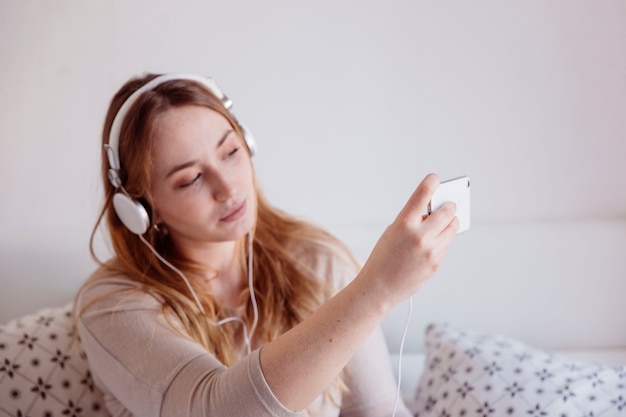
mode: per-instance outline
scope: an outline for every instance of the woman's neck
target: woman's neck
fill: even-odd
[[[204,247],[195,247],[192,251],[188,251],[188,256],[195,262],[204,267],[205,272],[203,275],[206,280],[217,303],[224,308],[231,309],[236,309],[238,306],[239,296],[244,287],[247,285],[237,257],[237,241],[227,242],[213,243]]]

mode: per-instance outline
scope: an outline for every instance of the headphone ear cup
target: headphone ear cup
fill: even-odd
[[[150,218],[146,209],[142,204],[134,200],[124,193],[118,192],[113,196],[113,205],[117,215],[127,229],[138,235],[143,235],[148,230],[150,223]]]
[[[244,138],[244,140],[249,151],[251,156],[253,156],[256,154],[257,148],[256,142],[253,136],[247,127],[243,124],[238,122],[239,126],[242,130]]]

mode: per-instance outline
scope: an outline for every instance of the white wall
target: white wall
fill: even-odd
[[[99,164],[100,129],[110,97],[127,78],[145,72],[181,71],[212,75],[233,100],[237,114],[254,133],[260,148],[255,164],[265,193],[279,206],[324,225],[345,239],[362,259],[423,176],[433,170],[445,178],[467,173],[472,179],[473,227],[496,229],[513,224],[626,219],[625,113],[626,105],[626,3],[620,0],[427,2],[407,1],[237,1],[219,2],[111,1],[107,2],[0,0],[0,263],[0,321],[35,308],[68,300],[93,268],[86,245],[100,205]],[[460,261],[450,256],[450,268]]]

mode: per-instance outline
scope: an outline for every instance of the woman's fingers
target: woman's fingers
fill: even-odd
[[[421,223],[423,213],[427,211],[428,204],[434,192],[440,184],[439,175],[430,173],[426,176],[418,186],[398,215],[398,219],[402,219],[406,223],[414,225]]]
[[[458,222],[452,223],[455,217],[456,207],[455,203],[447,203],[433,213],[429,216],[424,215],[428,207],[428,205],[435,191],[440,184],[440,179],[437,174],[431,173],[426,176],[418,186],[405,205],[399,214],[397,220],[411,228],[424,228],[424,236],[430,238],[434,238],[444,231],[447,227],[456,228],[458,231]]]
[[[423,226],[426,226],[425,234],[430,238],[435,238],[438,236],[443,235],[447,236],[453,231],[453,237],[457,233],[459,225],[458,219],[455,215],[456,211],[456,204],[452,202],[447,202],[429,216],[426,217],[423,221]]]

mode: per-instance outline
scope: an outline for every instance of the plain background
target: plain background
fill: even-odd
[[[277,206],[322,225],[345,240],[363,261],[387,224],[391,222],[419,181],[429,172],[437,172],[443,179],[467,174],[472,180],[472,230],[454,242],[446,267],[464,272],[448,280],[446,297],[421,314],[436,319],[452,311],[465,292],[485,299],[474,307],[490,317],[501,315],[487,300],[496,287],[476,288],[471,284],[483,270],[462,265],[464,249],[489,242],[484,251],[498,252],[499,244],[491,236],[522,240],[521,248],[536,248],[534,230],[551,230],[560,235],[571,233],[572,242],[585,238],[566,225],[604,222],[622,248],[626,205],[626,3],[620,0],[406,1],[190,1],[168,2],[162,0],[68,1],[0,1],[0,321],[38,308],[68,301],[95,266],[88,253],[88,240],[100,208],[100,134],[108,101],[126,79],[147,72],[189,72],[211,75],[234,102],[235,113],[253,131],[260,148],[254,161],[263,191]],[[609,265],[600,276],[574,282],[558,295],[567,300],[570,290],[582,297],[593,280],[604,289],[593,302],[611,305],[609,329],[618,328],[624,344],[624,276]],[[492,270],[502,270],[502,280],[532,300],[535,287],[506,277],[512,266],[500,264],[499,253],[484,253]],[[605,242],[588,242],[575,253],[602,257]],[[559,314],[569,316],[577,305],[564,304]],[[534,256],[532,270],[542,270],[542,259]],[[520,269],[526,264],[525,253],[516,253]],[[550,280],[539,285],[549,290]]]

